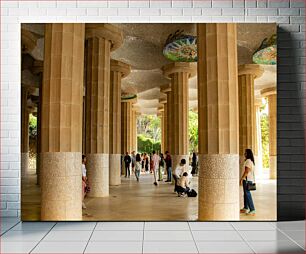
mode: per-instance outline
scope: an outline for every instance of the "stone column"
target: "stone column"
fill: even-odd
[[[188,79],[192,76],[196,74],[196,70],[191,63],[186,63],[176,62],[171,64],[170,64],[163,67],[164,75],[171,78],[171,85],[172,115],[170,132],[168,132],[171,136],[172,142],[171,146],[172,150],[172,158],[173,168],[175,168],[182,158],[186,159],[186,164],[185,171],[189,165],[188,144],[189,144],[188,137],[188,119],[189,105],[188,107],[189,98]]]
[[[114,185],[121,185],[121,170],[120,166],[121,154],[121,79],[127,76],[130,72],[130,66],[122,62],[117,61],[112,59],[110,64],[111,68],[110,85],[111,86],[110,93],[110,125],[109,154],[109,184],[113,186]]]
[[[24,177],[27,175],[29,166],[29,114],[27,106],[27,102],[28,92],[27,88],[23,87],[21,89],[21,176]]]
[[[161,147],[162,147],[161,151],[164,155],[167,150],[167,100],[165,99],[159,99],[159,103],[164,107],[162,107],[161,130],[162,128],[161,137]]]
[[[239,129],[238,120],[239,116],[238,107],[237,39],[237,33],[236,24],[197,24],[198,42],[198,104],[199,126],[199,197],[198,212],[199,220],[203,221],[208,220],[239,220]]]
[[[164,151],[165,143],[164,145],[165,135],[165,129],[164,112],[164,104],[160,104],[159,108],[158,106],[158,111],[157,115],[160,119],[161,138],[161,146],[160,153],[164,153],[165,149]]]
[[[87,51],[86,98],[86,143],[87,165],[88,178],[91,185],[91,190],[88,196],[95,197],[104,197],[109,195],[109,135],[110,97],[110,53],[114,43],[117,45],[122,43],[122,32],[112,25],[104,24],[86,24]]]
[[[136,109],[133,109],[132,107],[132,111],[131,113],[132,117],[131,122],[131,151],[135,151],[136,154],[137,152],[137,114]]]
[[[172,112],[171,108],[172,104],[171,93],[171,84],[169,84],[161,88],[161,92],[166,94],[167,96],[166,103],[164,104],[165,130],[165,141],[164,146],[165,146],[164,150],[170,152],[170,154],[172,154],[172,150],[171,145],[172,140],[171,136],[172,130],[172,120],[171,122],[172,116]]]
[[[121,154],[125,154],[126,152],[131,153],[132,151],[132,104],[136,101],[134,100],[123,100],[125,101],[121,101]]]
[[[82,140],[82,111],[83,77],[85,29],[85,24],[46,24],[45,29],[44,64],[42,95],[41,148],[41,220],[52,221],[69,220],[67,221],[82,220],[82,181],[81,162]]]
[[[244,158],[245,149],[251,149],[255,156],[255,144],[256,122],[255,107],[254,94],[255,96],[254,83],[255,79],[261,77],[264,71],[260,65],[254,64],[245,64],[239,66],[238,71],[238,87],[239,109],[239,145],[240,167],[240,177],[244,171],[243,167],[244,163],[245,157]]]
[[[268,101],[269,119],[269,155],[270,179],[276,179],[277,177],[277,121],[276,117],[277,117],[276,113],[277,107],[277,102],[276,89],[274,88],[268,88],[261,91],[261,95],[265,97],[267,97]]]
[[[255,171],[256,179],[258,179],[262,178],[262,173],[263,175],[262,168],[263,170],[262,157],[262,148],[261,129],[260,109],[261,105],[261,99],[255,99],[255,130],[254,134],[255,138],[254,137],[255,141],[254,147],[255,147],[254,151],[255,159]]]

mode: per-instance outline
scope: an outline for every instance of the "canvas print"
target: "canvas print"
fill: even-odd
[[[239,24],[233,23],[141,24],[71,23],[56,23],[40,24],[22,23],[21,28],[21,215],[22,221],[251,221],[277,220],[276,189],[277,173],[277,129],[276,122],[277,91],[276,87],[277,59],[277,36],[275,24]]]

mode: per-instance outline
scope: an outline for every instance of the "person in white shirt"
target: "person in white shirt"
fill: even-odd
[[[154,150],[152,153],[153,154],[152,159],[153,169],[154,181],[154,185],[156,186],[158,185],[157,180],[157,175],[159,166],[159,162],[160,158],[156,153]]]
[[[177,188],[178,196],[182,196],[186,195],[189,190],[190,190],[189,185],[189,181],[188,174],[189,173],[185,172],[183,174],[178,180],[177,184]]]
[[[175,181],[174,193],[175,192],[177,192],[177,188],[178,180],[183,174],[186,170],[185,169],[186,160],[184,159],[182,159],[180,163],[175,169],[173,173],[173,177]]]
[[[244,157],[245,155],[244,171],[240,180],[240,185],[244,186],[243,187],[244,197],[244,207],[239,211],[242,213],[247,213],[245,214],[250,215],[254,216],[256,212],[255,213],[255,208],[250,190],[247,187],[248,183],[252,184],[255,181],[254,176],[254,169],[255,165],[253,153],[251,149],[246,149],[245,152]]]
[[[82,185],[83,195],[82,208],[85,209],[86,209],[86,206],[84,202],[85,197],[86,193],[85,188],[86,190],[87,182],[87,176],[86,165],[85,167],[87,160],[85,155],[82,155]]]

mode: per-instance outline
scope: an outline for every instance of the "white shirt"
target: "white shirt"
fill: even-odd
[[[156,154],[155,153],[152,157],[153,164],[153,168],[154,170],[158,170],[159,164],[159,156]]]
[[[84,164],[82,164],[82,176],[85,177],[86,177],[86,168]]]
[[[254,182],[254,163],[249,159],[247,159],[244,164],[244,170],[245,168],[246,167],[250,169],[250,170],[248,174],[247,175],[247,180],[250,181]]]
[[[178,165],[174,171],[174,175],[178,176],[176,177],[181,177],[184,172],[184,169],[185,165],[183,166]]]

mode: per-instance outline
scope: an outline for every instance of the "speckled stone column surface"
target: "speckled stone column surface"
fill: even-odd
[[[122,33],[120,29],[114,26],[106,24],[86,24],[87,53],[86,78],[86,147],[88,179],[91,185],[90,197],[104,197],[109,195],[109,151],[110,147],[109,143],[110,133],[110,76],[110,52],[115,44],[117,48],[122,42]]]
[[[27,175],[28,171],[29,163],[29,113],[27,107],[27,100],[28,92],[27,88],[22,87],[21,92],[21,175],[22,177]]]
[[[120,166],[121,152],[121,80],[127,76],[130,72],[130,66],[122,62],[117,61],[112,59],[110,64],[111,68],[110,85],[110,123],[109,153],[109,185],[121,185],[121,170]]]
[[[239,109],[239,144],[240,166],[240,176],[244,171],[243,167],[245,158],[244,155],[245,149],[251,149],[255,154],[255,140],[256,136],[254,135],[256,131],[256,123],[255,106],[254,95],[255,97],[254,83],[255,79],[261,77],[264,71],[260,65],[254,64],[245,64],[239,66],[238,71],[238,87]]]
[[[236,24],[197,24],[198,42],[198,104],[199,126],[199,194],[198,215],[200,221],[215,220],[239,220],[239,153],[238,96],[237,49],[237,35]]]
[[[45,31],[44,64],[43,85],[42,89],[41,142],[41,220],[47,221],[64,220],[82,220],[82,181],[81,162],[82,140],[82,107],[83,85],[85,24],[46,24]]]
[[[196,74],[196,69],[194,65],[190,63],[175,62],[175,63],[170,64],[163,67],[163,74],[167,77],[171,78],[171,94],[172,106],[170,110],[172,111],[172,118],[170,132],[169,130],[168,135],[171,135],[171,141],[172,157],[173,169],[177,166],[181,158],[188,156],[188,147],[189,143],[188,136],[188,114],[189,108],[188,104],[189,96],[188,83],[188,79]],[[187,160],[187,166],[189,161]]]
[[[268,101],[269,121],[269,159],[270,179],[276,179],[277,177],[277,118],[276,112],[277,108],[277,101],[276,88],[266,88],[261,91],[261,95],[265,97],[267,97]]]

